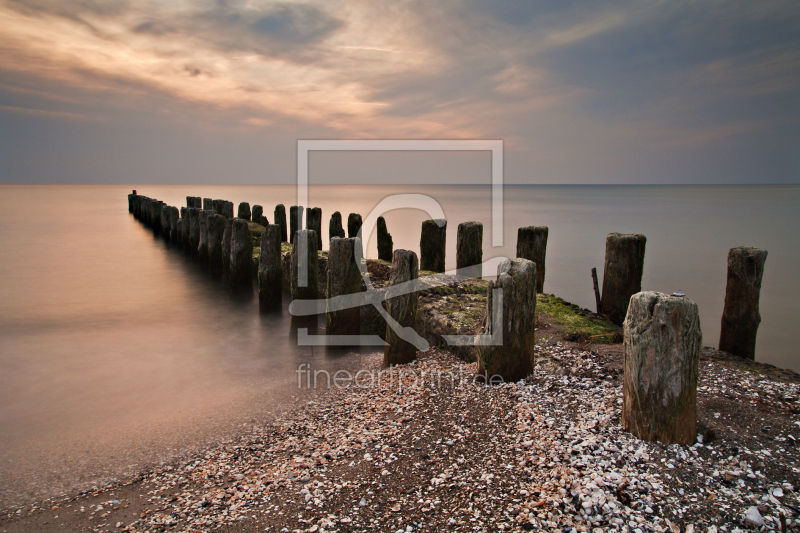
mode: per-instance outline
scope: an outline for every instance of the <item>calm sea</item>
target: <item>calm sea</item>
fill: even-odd
[[[336,358],[295,345],[288,314],[259,315],[254,303],[232,304],[221,285],[138,223],[126,212],[129,189],[181,207],[187,194],[263,205],[270,221],[275,203],[296,204],[296,190],[290,186],[0,186],[4,209],[0,218],[0,506],[77,489],[132,472],[211,440],[222,439],[248,426],[251,420],[305,398],[297,392],[294,370],[301,361],[334,368],[359,365],[359,354]],[[670,293],[680,288],[699,305],[705,345],[717,346],[725,290],[727,250],[733,246],[752,245],[769,250],[761,296],[762,321],[757,346],[757,360],[800,370],[795,324],[800,317],[800,225],[796,219],[800,186],[511,186],[505,188],[503,246],[492,247],[491,188],[480,186],[414,187],[386,186],[311,186],[309,205],[322,207],[324,241],[331,212],[368,214],[387,194],[423,193],[440,202],[448,220],[447,266],[454,269],[456,224],[473,219],[484,223],[484,257],[514,256],[518,226],[549,225],[545,289],[593,311],[592,266],[602,274],[605,235],[611,231],[645,233],[647,240],[643,288]],[[419,251],[419,228],[426,214],[405,208],[384,214],[396,247]],[[370,258],[377,255],[374,235],[367,248]]]

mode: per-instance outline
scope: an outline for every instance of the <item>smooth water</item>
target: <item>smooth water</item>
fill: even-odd
[[[241,430],[250,420],[284,407],[294,398],[305,399],[297,390],[295,369],[303,361],[330,368],[358,366],[359,356],[334,357],[295,344],[287,311],[266,315],[258,313],[256,302],[232,303],[220,283],[153,234],[126,212],[129,189],[180,207],[189,195],[261,204],[271,222],[275,203],[296,204],[296,190],[290,186],[0,186],[5,207],[0,218],[0,506],[88,487]],[[643,288],[670,293],[680,288],[699,305],[705,345],[717,346],[725,290],[727,250],[733,246],[750,245],[768,249],[761,299],[762,322],[757,345],[757,360],[800,370],[793,324],[800,316],[800,246],[800,226],[794,218],[800,195],[799,186],[510,186],[505,188],[503,247],[492,248],[491,188],[482,186],[310,186],[309,205],[323,208],[322,239],[326,242],[331,212],[368,214],[386,196],[399,193],[428,194],[441,204],[448,220],[447,268],[455,268],[456,224],[473,219],[484,223],[484,257],[514,256],[518,226],[549,225],[545,289],[593,311],[592,266],[602,278],[605,236],[611,231],[643,233],[648,237]],[[395,247],[419,251],[420,224],[427,216],[418,210],[402,209],[384,214]],[[377,257],[374,233],[367,247],[368,257]]]

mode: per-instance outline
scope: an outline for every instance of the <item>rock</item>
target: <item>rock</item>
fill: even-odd
[[[536,277],[536,264],[523,258],[505,260],[498,266],[497,281],[489,283],[487,303],[487,321],[483,333],[494,335],[502,334],[501,345],[483,344],[477,345],[478,359],[478,373],[484,375],[487,382],[492,383],[492,377],[499,374],[507,383],[523,379],[532,373],[536,361],[535,346]],[[502,290],[500,302],[494,292],[497,288]],[[502,331],[494,331],[494,324],[502,325]]]
[[[671,444],[692,445],[696,436],[696,400],[699,357],[702,339],[697,305],[689,299],[653,292],[641,292],[632,296],[624,324],[624,371],[622,425],[635,436],[644,440]]]
[[[202,209],[205,210],[213,210],[213,203],[212,199],[208,198],[203,198],[202,203]]]
[[[290,206],[289,223],[289,242],[294,243],[295,233],[302,228],[303,210],[304,210],[303,206]]]
[[[347,295],[351,295],[354,303],[360,298],[362,278],[356,258],[361,258],[361,241],[357,238],[344,238],[333,237],[330,242],[330,248],[328,258],[327,287],[328,303],[329,308],[326,314],[327,330],[328,335],[360,335],[360,306],[356,305],[345,309],[337,310],[331,310],[331,298]]]
[[[313,230],[298,230],[295,235],[292,250],[291,273],[291,293],[293,299],[316,299],[318,295],[319,274],[318,257],[316,246],[317,241],[316,234]],[[307,260],[307,279],[304,286],[300,286],[300,266],[299,261],[300,253],[305,249],[305,256]]]
[[[317,239],[317,249],[322,251],[321,228],[321,208],[316,207],[312,208],[309,208],[306,215],[306,229],[315,231]]]
[[[759,511],[756,506],[752,506],[747,509],[745,514],[744,521],[749,524],[753,526],[760,527],[766,524],[765,523]]]
[[[251,218],[253,222],[259,222],[263,213],[263,209],[262,206],[258,205],[254,205],[252,208],[252,214]]]
[[[347,221],[348,231],[348,237],[351,238],[359,237],[360,238],[359,234],[362,224],[362,219],[360,215],[355,213],[351,213],[348,217],[348,223]]]
[[[393,252],[392,268],[387,293],[386,307],[388,314],[398,322],[401,327],[413,328],[417,321],[418,299],[419,293],[415,291],[394,296],[398,291],[392,291],[392,287],[410,281],[418,279],[418,260],[415,253],[407,250],[398,249]],[[385,368],[393,365],[409,363],[416,359],[416,347],[403,339],[387,324],[386,331],[386,345],[384,351],[383,367]]]
[[[730,249],[728,256],[727,284],[724,308],[721,323],[719,349],[746,359],[754,360],[757,331],[761,321],[759,309],[760,292],[767,251],[751,247],[739,247]]]
[[[608,316],[613,323],[621,325],[625,319],[629,301],[632,295],[641,291],[641,283],[645,251],[646,237],[640,234],[630,234],[608,233],[606,241],[605,261],[601,302],[602,313]]]
[[[345,238],[345,232],[342,225],[342,218],[340,212],[336,211],[331,217],[329,224],[329,238],[333,239],[334,237]]]
[[[282,275],[281,252],[281,228],[279,224],[266,225],[266,230],[261,236],[260,253],[258,275],[259,301],[261,309],[280,308],[282,297]]]
[[[543,293],[543,287],[545,275],[545,263],[547,242],[549,230],[548,226],[530,226],[519,228],[516,253],[517,257],[532,260],[537,266],[537,284],[536,289],[537,293]]]
[[[457,267],[460,275],[476,278],[482,277],[482,250],[483,228],[482,224],[478,222],[466,222],[459,224],[457,232]]]
[[[232,220],[231,229],[230,252],[230,293],[232,297],[246,297],[253,294],[253,274],[252,270],[253,266],[253,246],[247,221],[242,218],[237,218]]]
[[[208,218],[208,239],[207,250],[208,254],[209,270],[212,274],[217,275],[221,274],[223,270],[223,251],[222,243],[227,219],[223,216],[213,212]]]
[[[447,221],[444,219],[429,220],[423,221],[422,225],[420,243],[421,256],[420,259],[420,269],[425,271],[440,272],[445,272],[446,242]]]
[[[388,232],[385,220],[381,215],[377,220],[377,236],[378,258],[385,261],[392,261],[393,242],[391,236]]]
[[[277,204],[274,210],[274,223],[280,225],[281,229],[281,242],[288,242],[287,227],[286,215],[285,208],[283,204]]]
[[[238,207],[238,212],[237,217],[247,221],[251,221],[251,212],[249,203],[245,202],[241,202]]]

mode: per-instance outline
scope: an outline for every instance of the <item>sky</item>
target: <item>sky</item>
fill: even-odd
[[[560,184],[739,184],[800,183],[800,2],[751,0],[574,2],[570,0],[308,1],[299,2],[148,0],[0,0],[0,183],[293,183],[296,175],[297,139],[502,139],[505,183]],[[489,153],[322,154],[311,154],[311,183],[480,183],[489,180]]]

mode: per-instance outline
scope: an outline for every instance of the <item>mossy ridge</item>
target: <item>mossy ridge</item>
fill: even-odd
[[[543,314],[549,316],[564,327],[567,333],[583,334],[589,337],[600,335],[607,335],[603,337],[596,337],[591,340],[596,343],[612,344],[615,334],[622,335],[622,328],[601,317],[594,315],[588,310],[580,309],[578,306],[565,301],[561,298],[550,294],[537,294],[537,314]]]

